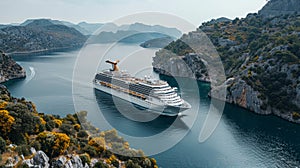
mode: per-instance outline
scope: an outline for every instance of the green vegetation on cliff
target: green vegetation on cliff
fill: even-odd
[[[250,14],[245,18],[241,19],[237,18],[231,21],[227,20],[218,22],[214,21],[203,23],[196,32],[192,32],[185,36],[189,38],[198,32],[204,32],[215,46],[223,63],[227,79],[227,101],[261,114],[274,114],[294,122],[300,122],[299,118],[300,110],[300,16],[296,14],[286,15],[282,15],[274,17],[266,17],[256,14]],[[163,48],[170,51],[187,59],[194,51],[180,39]],[[154,59],[154,68],[159,69],[161,65],[156,65],[155,60],[163,59],[163,51],[159,51]],[[202,66],[198,69],[192,69],[195,74],[200,73],[204,75]],[[187,66],[194,67],[198,63],[193,61],[186,62]],[[195,61],[198,56],[194,54]],[[167,59],[164,64],[169,64]]]

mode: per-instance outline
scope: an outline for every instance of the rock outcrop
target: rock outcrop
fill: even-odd
[[[5,82],[12,79],[22,78],[26,77],[26,73],[25,69],[24,69],[18,64],[8,55],[7,55],[1,51],[0,54],[0,83]]]
[[[296,13],[300,14],[300,1],[298,0],[271,0],[259,11],[259,15],[261,15],[265,17],[272,17],[276,16],[285,15],[296,14]]]

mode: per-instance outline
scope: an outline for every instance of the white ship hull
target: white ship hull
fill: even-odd
[[[186,110],[190,108],[190,106],[189,104],[185,102],[186,107],[171,106],[167,106],[162,102],[155,98],[152,98],[151,96],[151,101],[148,99],[144,100],[142,99],[123,92],[118,90],[113,89],[94,82],[94,85],[95,89],[99,90],[119,98],[132,103],[146,109],[150,109],[149,110],[145,110],[143,111],[148,112],[159,113],[160,115],[171,116],[176,116],[180,114],[180,112]]]

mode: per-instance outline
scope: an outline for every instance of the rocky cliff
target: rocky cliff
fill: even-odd
[[[26,77],[26,73],[24,69],[12,59],[12,58],[1,51],[0,52],[0,83],[5,82],[12,79],[22,78]]]
[[[259,15],[261,15],[265,17],[271,17],[283,15],[289,14],[293,14],[297,13],[300,14],[300,1],[298,0],[271,0],[262,8],[263,9],[259,11]]]
[[[300,37],[300,18],[297,14],[283,16],[283,15],[267,19],[258,14],[249,14],[245,19],[236,19],[232,21],[203,23],[197,31],[189,33],[188,38],[193,37],[191,34],[196,34],[203,31],[215,46],[223,63],[227,80],[223,85],[227,85],[227,94],[226,101],[240,106],[260,114],[274,114],[291,121],[300,123]],[[170,75],[164,71],[167,69],[172,74],[187,77],[181,69],[181,65],[176,63],[174,60],[183,60],[185,65],[191,68],[197,79],[211,81],[204,65],[207,60],[200,59],[201,52],[195,52],[198,47],[191,47],[182,41],[187,41],[184,36],[181,39],[174,42],[157,52],[153,60],[154,70],[160,73]]]

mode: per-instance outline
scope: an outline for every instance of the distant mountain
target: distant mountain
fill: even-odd
[[[89,35],[93,33],[94,32],[91,32],[87,30],[79,25],[74,24],[70,22],[64,21],[55,20],[49,19],[29,19],[19,25],[22,26],[26,26],[34,21],[38,21],[42,23],[43,22],[47,22],[47,21],[53,24],[60,25],[64,25],[75,29],[84,35]]]
[[[170,36],[161,33],[153,32],[147,32],[129,31],[124,31],[120,30],[122,31],[117,31],[116,33],[112,32],[102,32],[98,35],[90,37],[88,43],[111,43],[115,42],[130,43],[140,43],[144,42],[148,40],[165,37],[169,37]]]
[[[99,23],[93,23],[81,22],[78,24],[77,25],[89,32],[90,36],[92,34],[97,30],[105,24]]]
[[[266,17],[271,17],[283,15],[290,14],[296,14],[296,13],[300,14],[300,1],[298,0],[271,0],[259,11],[259,15]]]
[[[173,39],[180,37],[182,33],[178,30],[175,28],[169,28],[157,25],[153,26],[140,23],[136,23],[128,25],[129,24],[125,25],[118,26],[113,23],[109,23],[104,25],[101,28],[101,32],[97,35],[95,35],[89,39],[88,43],[110,43],[114,42],[133,43],[141,43],[150,40],[158,38],[166,37],[175,38]]]
[[[45,19],[39,19],[37,20],[27,21],[20,25],[23,26],[11,26],[0,29],[0,49],[8,53],[22,53],[44,51],[49,51],[53,50],[73,48],[78,47],[83,45],[87,38],[75,29],[64,25],[55,24],[49,20]]]
[[[169,37],[163,37],[159,38],[153,39],[143,42],[145,43],[140,44],[141,47],[146,48],[162,48],[166,46],[174,40],[173,38]]]
[[[173,37],[177,38],[181,36],[183,34],[178,29],[174,28],[170,28],[158,25],[147,25],[140,23],[136,23],[129,25],[128,30],[136,31],[140,32],[144,32],[146,31],[151,32],[155,32],[167,35]]]

